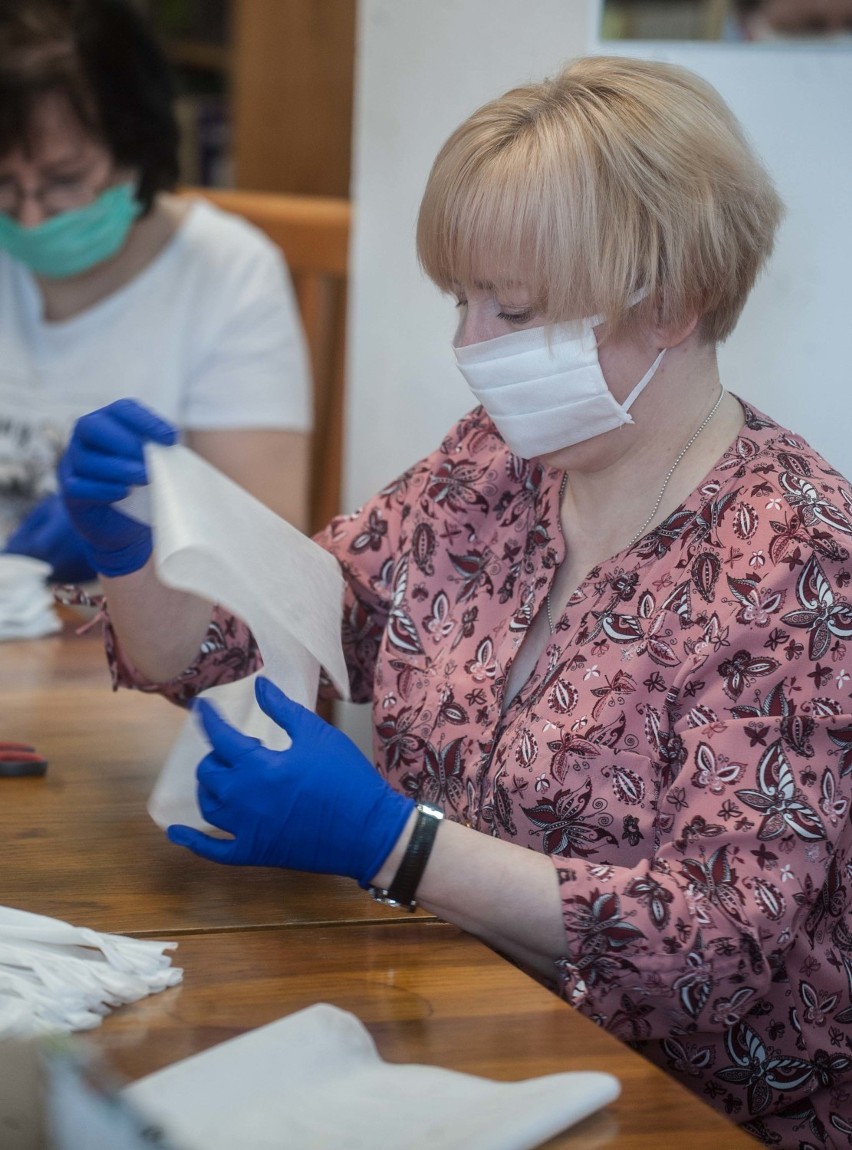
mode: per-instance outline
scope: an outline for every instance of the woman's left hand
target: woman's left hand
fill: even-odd
[[[8,553],[27,556],[47,562],[52,566],[52,579],[62,583],[88,582],[97,578],[97,573],[89,562],[85,552],[85,545],[75,530],[60,495],[51,493],[36,505],[7,539],[4,550]]]
[[[228,864],[273,866],[350,876],[366,886],[377,873],[401,834],[415,803],[392,789],[357,747],[341,732],[288,697],[262,676],[256,680],[256,697],[261,708],[291,735],[292,746],[283,751],[273,751],[229,725],[210,703],[200,699],[195,708],[213,748],[197,768],[199,808],[210,824],[230,833],[233,839],[216,838],[180,824],[168,827],[169,839],[210,860]]]

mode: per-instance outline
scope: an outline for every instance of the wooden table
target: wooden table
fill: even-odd
[[[551,1149],[610,1147],[646,1150],[689,1145],[690,1150],[736,1150],[756,1143],[679,1085],[469,935],[427,917],[403,916],[376,905],[353,883],[326,877],[216,867],[171,846],[146,815],[145,801],[182,716],[161,701],[128,692],[111,695],[97,637],[69,634],[33,642],[0,644],[0,739],[29,739],[51,759],[46,779],[0,779],[0,832],[4,846],[0,901],[99,929],[178,939],[174,962],[185,969],[184,984],[112,1013],[99,1030],[77,1040],[93,1044],[119,1073],[132,1080],[249,1029],[323,1000],[354,1013],[366,1024],[387,1060],[430,1063],[506,1081],[568,1070],[597,1069],[617,1075],[623,1087],[619,1101],[548,1144]]]
[[[405,926],[385,924],[279,928],[261,931],[195,936],[181,940],[175,960],[185,968],[185,984],[113,1015],[92,1039],[112,1065],[133,1079],[245,1031],[321,1001],[351,1011],[369,1028],[383,1057],[390,1061],[426,1063],[506,1081],[571,1070],[601,1070],[619,1077],[623,1093],[617,1102],[546,1145],[553,1150],[612,1147],[646,1150],[687,1146],[692,1150],[755,1148],[755,1143],[681,1087],[470,936],[440,922],[414,920]]]
[[[377,904],[351,880],[261,868],[227,868],[200,859],[172,845],[146,814],[147,798],[187,713],[157,697],[126,690],[112,693],[100,636],[94,631],[80,637],[70,626],[65,634],[33,641],[0,643],[0,740],[32,742],[50,763],[45,778],[0,778],[0,821],[4,864],[0,872],[0,903],[86,924],[94,929],[125,933],[165,935],[180,931],[346,921],[390,921],[396,913]]]

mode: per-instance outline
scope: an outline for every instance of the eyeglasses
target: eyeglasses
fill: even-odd
[[[23,189],[16,179],[0,177],[0,212],[9,215],[18,215],[24,202],[29,198],[37,200],[45,214],[49,216],[86,206],[95,200],[107,184],[92,188],[90,172],[83,175],[56,178],[35,189]]]

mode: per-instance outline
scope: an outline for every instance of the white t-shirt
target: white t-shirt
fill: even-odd
[[[56,488],[55,467],[76,418],[122,397],[134,397],[182,429],[262,428],[310,429],[311,399],[307,352],[292,286],[280,252],[256,227],[203,201],[194,202],[170,242],[136,278],[88,310],[64,322],[44,322],[38,287],[27,269],[0,249],[0,540],[38,499]]]

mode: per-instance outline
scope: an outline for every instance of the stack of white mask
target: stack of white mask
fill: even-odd
[[[0,1038],[29,1036],[53,1032],[66,1032],[96,1028],[111,1008],[130,1003],[181,982],[182,970],[172,966],[170,957],[164,952],[175,947],[175,943],[133,938],[75,927],[63,921],[7,907],[0,907]]]
[[[0,553],[0,639],[27,639],[51,634],[61,629],[61,624],[53,608],[53,596],[47,585],[51,570],[50,564],[25,556]]]

